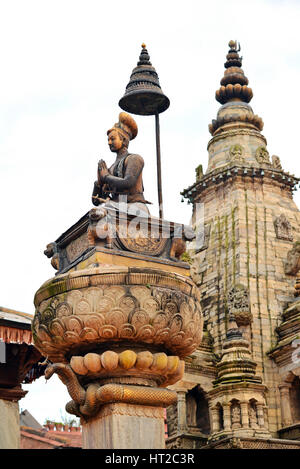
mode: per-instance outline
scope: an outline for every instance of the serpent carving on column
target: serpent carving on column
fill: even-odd
[[[49,380],[55,372],[67,388],[72,400],[66,404],[66,408],[67,412],[74,414],[80,417],[87,418],[96,414],[101,405],[111,403],[119,402],[133,404],[138,404],[154,406],[164,406],[166,407],[175,403],[177,399],[176,392],[166,389],[146,387],[118,384],[114,383],[101,385],[100,383],[94,382],[88,384],[86,389],[80,384],[76,375],[70,365],[61,363],[49,364],[45,371],[45,378]]]

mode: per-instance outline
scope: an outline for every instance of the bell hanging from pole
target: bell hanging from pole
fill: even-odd
[[[157,72],[150,62],[150,57],[145,44],[142,44],[142,50],[137,65],[133,70],[128,84],[127,84],[124,96],[119,100],[119,106],[126,111],[138,115],[155,115],[163,112],[169,107],[170,102],[166,95],[164,95],[160,86]]]
[[[163,93],[159,83],[158,75],[155,69],[151,64],[149,55],[145,44],[142,44],[142,50],[137,65],[133,70],[126,88],[124,96],[119,100],[119,105],[123,110],[133,114],[146,116],[149,115],[155,115],[156,143],[157,165],[157,182],[158,190],[159,218],[163,218],[162,184],[161,177],[160,133],[159,114],[168,109],[170,102],[167,96]]]

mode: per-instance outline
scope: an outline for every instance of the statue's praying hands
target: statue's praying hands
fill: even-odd
[[[100,159],[98,163],[97,174],[97,181],[95,181],[92,197],[93,204],[97,206],[108,198],[112,201],[118,202],[120,195],[127,197],[127,203],[140,203],[144,205],[151,202],[146,201],[143,194],[144,188],[143,189],[142,173],[144,161],[140,155],[128,153],[128,149],[129,141],[133,139],[137,134],[137,126],[135,121],[129,114],[122,112],[119,116],[119,122],[107,131],[109,149],[117,155],[115,161],[109,169],[104,160]]]
[[[109,173],[107,166],[104,160],[102,159],[100,159],[98,163],[98,183],[100,186],[104,184],[105,180],[105,178]]]

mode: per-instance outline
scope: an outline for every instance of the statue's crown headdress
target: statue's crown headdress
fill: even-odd
[[[136,136],[138,132],[138,128],[136,123],[132,116],[128,114],[125,112],[121,112],[119,115],[119,122],[116,123],[112,128],[107,131],[107,135],[114,130],[116,130],[122,134],[127,138],[132,141]]]

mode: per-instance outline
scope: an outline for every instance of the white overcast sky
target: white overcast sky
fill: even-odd
[[[250,106],[266,122],[262,133],[267,137],[269,154],[278,154],[286,171],[300,176],[299,123],[300,43],[299,39],[300,1],[268,0],[243,1],[239,0],[184,1],[166,0],[143,2],[134,0],[105,2],[101,0],[1,0],[0,5],[0,116],[1,284],[0,305],[34,314],[33,295],[43,282],[54,275],[50,262],[43,254],[46,244],[54,240],[91,208],[90,198],[99,158],[104,158],[109,165],[115,160],[107,145],[106,132],[117,120],[119,112],[118,101],[123,95],[132,70],[138,59],[141,43],[145,42],[165,93],[171,101],[170,108],[160,117],[164,211],[167,219],[189,224],[192,207],[181,203],[180,191],[195,181],[195,166],[201,163],[207,168],[208,125],[216,115],[219,105],[213,97],[223,75],[229,39],[236,39],[240,42],[244,70],[255,95]],[[46,418],[60,419],[60,413],[68,399],[64,386],[54,377],[46,386],[43,377],[34,384],[24,387],[30,391],[20,402],[20,408],[27,408],[42,424]],[[130,146],[130,151],[141,154],[145,159],[144,180],[146,198],[154,203],[151,209],[154,215],[158,214],[157,202],[154,118],[136,116],[140,132]],[[294,198],[300,206],[300,199],[298,191]]]

